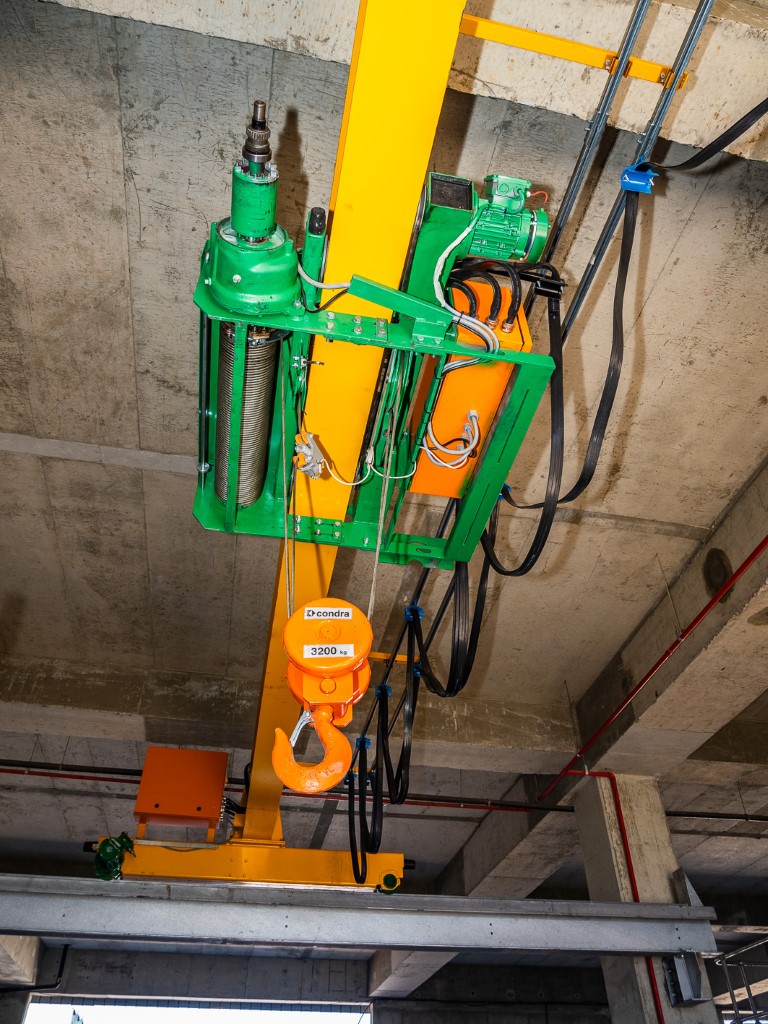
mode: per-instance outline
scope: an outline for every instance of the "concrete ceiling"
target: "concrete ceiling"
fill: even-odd
[[[248,759],[277,557],[277,542],[204,533],[191,515],[196,437],[196,312],[190,299],[207,224],[228,211],[228,175],[251,99],[268,95],[281,179],[279,219],[295,237],[309,205],[327,205],[347,75],[343,51],[354,15],[319,3],[290,10],[307,19],[303,36],[254,17],[238,32],[247,3],[191,12],[187,5],[132,5],[76,3],[104,14],[25,0],[0,0],[2,187],[0,191],[0,459],[4,483],[0,497],[0,761],[139,769],[148,742],[227,748],[235,776]],[[623,380],[598,475],[575,509],[559,513],[545,557],[530,577],[492,582],[476,673],[461,699],[420,704],[412,792],[448,798],[530,799],[533,773],[555,773],[709,599],[702,568],[707,549],[718,547],[736,568],[765,533],[768,321],[768,136],[763,125],[741,151],[692,176],[674,176],[643,207],[627,298],[627,353]],[[594,764],[661,778],[669,811],[768,812],[768,761],[763,742],[768,655],[766,565],[764,556],[592,755]],[[470,82],[471,42],[460,46],[433,153],[433,168],[478,179],[493,170],[532,178],[557,209],[600,86],[596,77],[533,57],[483,50]],[[521,896],[583,889],[574,816],[560,813],[510,826],[521,815],[405,806],[387,810],[385,844],[417,860],[410,888]],[[131,828],[134,783],[7,775],[0,790],[0,867],[85,872],[82,840]],[[704,143],[767,92],[765,3],[721,5],[669,129],[666,155],[675,162],[691,153],[681,142]],[[674,818],[674,848],[693,880],[714,894],[768,893],[765,823]],[[610,347],[614,244],[566,350],[567,481],[576,477]],[[635,145],[633,130],[656,93],[644,86],[629,89],[558,259],[571,286],[580,276]],[[616,45],[629,7],[621,2],[574,6],[565,1],[536,5],[540,30]],[[347,846],[343,806],[285,797],[286,838],[297,845]],[[543,409],[509,478],[523,501],[541,497],[546,471],[547,417]],[[375,622],[377,646],[385,648],[416,578],[414,572],[381,567]],[[366,607],[371,578],[370,557],[341,552],[333,589]],[[509,564],[523,551],[536,523],[531,512],[502,513],[500,552]],[[659,5],[647,53],[687,19],[686,5]],[[506,2],[471,9],[527,25],[530,6]],[[432,581],[423,603],[434,611],[445,580]],[[428,504],[410,509],[429,527],[440,513]],[[546,349],[546,329],[536,317],[535,348]]]

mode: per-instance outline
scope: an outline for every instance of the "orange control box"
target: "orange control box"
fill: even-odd
[[[148,747],[134,810],[135,819],[139,822],[138,837],[143,838],[148,822],[191,827],[207,826],[210,835],[219,823],[229,755],[225,752],[156,747]]]
[[[480,440],[477,450],[481,450],[514,370],[512,363],[489,362],[450,372],[443,380],[432,419],[434,434],[441,443],[448,446],[462,435],[470,409],[478,412]],[[411,493],[457,498],[462,496],[474,468],[475,461],[472,457],[464,468],[457,469],[437,466],[421,451],[409,489]],[[530,352],[532,343],[526,319],[521,308],[512,332],[505,333],[498,327],[495,331],[502,349]],[[471,280],[469,284],[477,298],[477,318],[483,321],[488,317],[492,298],[491,285]],[[432,378],[434,359],[425,360],[426,371],[423,376],[412,424],[413,430],[417,427]],[[458,341],[483,349],[477,336],[459,327]],[[460,292],[454,292],[455,309],[468,313],[468,300]],[[448,362],[461,361],[463,357],[451,356]],[[506,307],[502,305],[502,320]],[[508,291],[504,302],[508,302]]]

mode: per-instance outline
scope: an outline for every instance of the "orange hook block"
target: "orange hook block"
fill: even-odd
[[[276,773],[285,786],[295,791],[307,794],[324,792],[341,782],[350,769],[352,758],[352,749],[345,735],[332,724],[333,710],[328,706],[321,706],[311,713],[310,720],[316,731],[325,751],[322,761],[317,764],[299,764],[295,759],[291,741],[282,729],[277,728],[272,755],[272,762]]]
[[[323,760],[317,765],[300,765],[295,761],[291,741],[282,729],[277,729],[272,758],[274,770],[284,785],[299,792],[310,793],[326,791],[341,781],[349,770],[353,753],[348,741],[338,728],[351,722],[354,706],[366,692],[371,674],[368,658],[373,639],[370,623],[360,609],[345,600],[325,598],[304,605],[291,616],[285,626],[283,640],[288,659],[287,678],[290,689],[314,727],[325,751]]]

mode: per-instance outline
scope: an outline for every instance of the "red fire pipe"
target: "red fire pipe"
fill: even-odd
[[[537,799],[542,800],[550,793],[615,721],[660,669],[672,656],[689,636],[693,633],[727,593],[768,547],[768,534],[762,540],[689,624],[684,628],[678,637],[666,650],[650,669],[595,732],[591,735],[567,764],[545,787],[538,795]]]

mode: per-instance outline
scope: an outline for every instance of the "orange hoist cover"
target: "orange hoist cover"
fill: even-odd
[[[434,434],[445,445],[461,437],[470,409],[478,412],[481,439],[477,451],[482,448],[515,367],[510,363],[488,362],[451,372],[444,378],[432,418]],[[412,493],[458,498],[462,496],[477,461],[471,457],[465,467],[456,470],[437,466],[421,451],[409,489]],[[521,308],[512,332],[506,334],[498,326],[495,331],[502,349],[531,351],[532,343],[526,319]],[[470,280],[469,284],[477,298],[477,317],[484,321],[489,314],[492,297],[491,285]],[[434,359],[425,360],[425,368],[412,422],[413,430],[418,424],[434,371]],[[480,347],[477,336],[463,328],[459,328],[458,341]],[[455,308],[467,313],[468,301],[461,293],[454,292]],[[449,362],[462,361],[463,357],[451,356]],[[502,305],[502,319],[506,308]]]
[[[351,721],[353,705],[362,698],[369,684],[371,672],[367,657],[372,645],[373,635],[369,621],[360,609],[345,600],[327,597],[306,604],[296,610],[286,623],[283,640],[288,659],[287,680],[292,693],[306,711],[325,705],[333,708],[333,724],[342,727]]]

